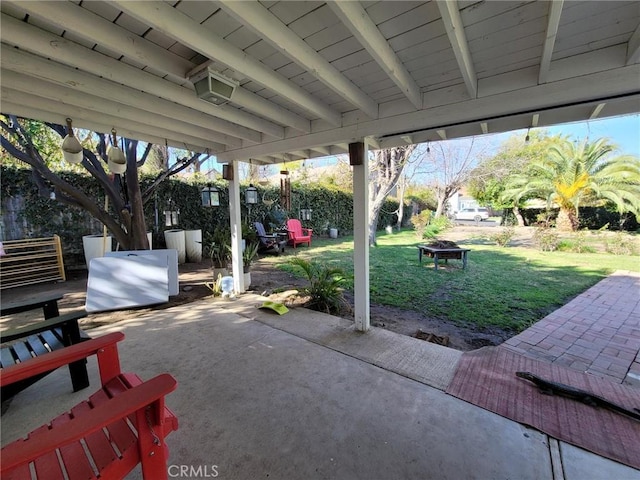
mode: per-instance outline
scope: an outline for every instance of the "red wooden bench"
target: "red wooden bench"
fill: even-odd
[[[176,388],[176,380],[168,374],[162,374],[144,383],[136,374],[121,373],[116,343],[124,338],[123,333],[113,333],[65,348],[4,369],[0,381],[2,386],[93,355],[97,356],[102,388],[88,399],[28,435],[2,448],[0,474],[3,479],[31,479],[31,468],[37,477],[49,480],[64,479],[122,479],[140,462],[144,479],[166,479],[168,451],[164,438],[178,427],[177,417],[165,406],[164,397]]]

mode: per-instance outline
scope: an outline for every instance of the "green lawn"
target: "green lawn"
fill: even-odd
[[[460,323],[471,323],[481,326],[495,326],[520,331],[588,288],[615,270],[627,270],[640,271],[640,257],[618,256],[609,254],[553,252],[542,252],[531,248],[515,247],[501,248],[479,240],[458,243],[471,249],[466,270],[461,269],[461,261],[451,260],[450,265],[458,268],[433,270],[433,260],[424,257],[422,265],[418,264],[417,244],[427,242],[419,242],[412,230],[389,235],[381,234],[378,238],[378,246],[370,248],[370,285],[372,302],[424,312],[429,316]],[[292,254],[342,267],[350,278],[348,288],[353,288],[353,240],[351,236],[337,239],[314,238],[312,248],[299,247],[295,250],[288,248],[286,257],[266,257],[260,261],[271,262],[286,270],[292,270],[285,259]]]

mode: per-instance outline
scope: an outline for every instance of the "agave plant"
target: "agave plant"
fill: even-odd
[[[344,298],[342,286],[345,280],[345,275],[343,270],[338,267],[330,267],[298,257],[291,259],[290,263],[301,271],[309,282],[309,286],[301,289],[299,293],[300,296],[308,296],[309,300],[306,305],[309,308],[328,313],[338,313],[347,303]]]

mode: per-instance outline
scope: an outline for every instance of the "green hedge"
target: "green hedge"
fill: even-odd
[[[638,219],[631,213],[620,214],[603,207],[579,207],[579,229],[597,230],[603,228],[614,230],[637,231],[639,228]],[[527,225],[534,225],[538,220],[538,216],[546,212],[545,208],[529,208],[520,210]],[[516,223],[512,210],[506,210],[503,216],[502,223],[508,225],[515,225]],[[559,210],[555,208],[550,210],[550,216],[552,220],[556,220]]]
[[[60,235],[62,240],[66,265],[71,266],[84,265],[82,235],[102,233],[102,225],[83,210],[67,206],[39,195],[29,169],[0,166],[2,194],[2,216],[3,222],[2,237],[6,239]],[[300,208],[312,209],[311,221],[303,221],[304,226],[314,230],[314,235],[328,235],[329,228],[337,228],[341,236],[351,234],[353,227],[353,200],[351,194],[340,190],[310,185],[294,184],[292,188],[291,211],[277,211],[275,207],[279,198],[279,187],[257,185],[260,202],[250,207],[242,203],[242,219],[250,226],[256,221],[262,221],[268,229],[270,224],[281,225],[286,218],[300,218]],[[163,231],[173,227],[165,226],[164,211],[168,209],[170,198],[179,211],[179,222],[177,228],[202,230],[204,235],[221,228],[228,229],[229,221],[229,193],[225,182],[213,184],[220,190],[220,208],[201,207],[200,190],[210,182],[170,178],[162,183],[145,207],[145,216],[148,230],[153,232],[153,245],[157,248],[165,247]],[[87,175],[65,172],[61,175],[68,181],[85,192],[100,204],[104,203],[104,194],[93,178]],[[382,229],[397,222],[397,216],[393,213],[398,207],[397,201],[387,199],[381,211],[378,228]],[[8,205],[15,203],[5,201],[13,196],[21,199],[23,208],[17,212],[19,227],[8,230]],[[153,181],[153,177],[141,175],[140,181],[142,192]],[[405,227],[411,215],[411,207],[405,207],[404,222]],[[265,205],[263,200],[277,200],[271,208]],[[243,200],[245,187],[241,187],[241,200]]]

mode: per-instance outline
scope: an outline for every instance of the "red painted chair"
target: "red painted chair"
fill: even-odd
[[[122,479],[141,462],[144,479],[166,479],[168,451],[164,438],[178,427],[176,416],[164,405],[164,397],[176,388],[176,379],[165,373],[143,383],[136,374],[121,373],[116,343],[124,338],[123,333],[113,333],[47,354],[2,370],[1,386],[92,356],[97,355],[102,388],[88,399],[28,435],[2,448],[0,474],[3,479],[31,479],[31,468],[37,477],[48,480],[63,479]]]
[[[289,219],[286,223],[287,230],[288,234],[289,242],[295,249],[297,244],[305,243],[309,246],[311,245],[312,229],[308,228],[303,228],[300,221],[297,219]]]

